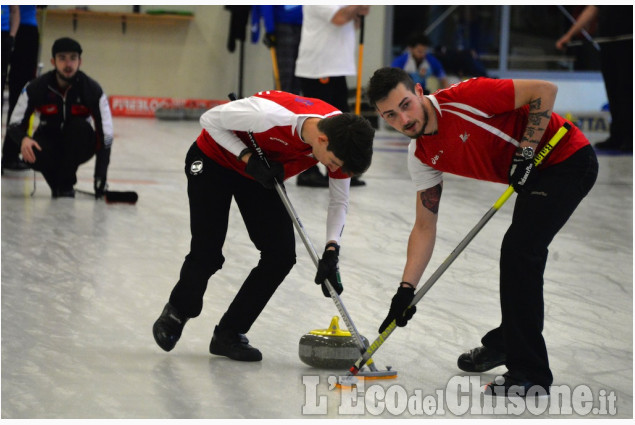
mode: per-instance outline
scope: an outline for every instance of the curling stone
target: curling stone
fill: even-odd
[[[181,120],[185,118],[185,111],[183,108],[175,107],[167,106],[169,107],[160,107],[155,110],[154,114],[157,119],[162,120]]]
[[[360,350],[354,338],[349,331],[344,331],[339,328],[339,317],[335,315],[332,319],[328,329],[314,330],[302,336],[299,343],[299,358],[306,364],[315,368],[330,369],[344,369],[353,365],[360,356]],[[369,341],[363,336],[361,337],[367,346]]]

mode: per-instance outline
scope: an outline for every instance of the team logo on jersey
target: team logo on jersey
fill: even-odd
[[[285,145],[286,146],[288,146],[288,143],[281,139],[274,137],[270,137],[270,140],[279,142]]]
[[[431,162],[433,165],[437,165],[436,164],[440,158],[443,153],[443,150],[440,150],[435,156],[431,158]]]
[[[299,97],[295,97],[294,99],[296,102],[303,103],[308,106],[312,106],[313,104],[313,102],[312,102],[307,99],[303,99]]]
[[[203,163],[201,160],[197,160],[193,162],[190,167],[190,174],[193,175],[197,175],[203,172]]]
[[[471,135],[466,132],[465,132],[459,136],[463,143],[465,143],[470,136]]]

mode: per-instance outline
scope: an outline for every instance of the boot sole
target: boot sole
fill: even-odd
[[[223,356],[236,361],[251,362],[261,361],[262,359],[262,355],[256,356],[245,357],[237,356],[233,356],[227,353],[222,351],[223,350],[214,349],[210,347],[210,353],[214,355]]]
[[[457,364],[458,368],[463,371],[468,372],[474,372],[479,373],[488,371],[497,367],[505,365],[505,360],[500,361],[484,363],[481,367],[477,368],[472,365],[472,367],[466,367],[466,365],[462,365],[460,361]]]

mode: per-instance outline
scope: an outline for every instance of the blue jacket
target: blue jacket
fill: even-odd
[[[279,23],[301,26],[302,22],[302,5],[270,6],[266,5],[264,6],[253,6],[251,15],[252,19],[251,32],[252,38],[251,36],[252,43],[257,43],[260,37],[260,25],[261,17],[264,21],[265,33],[274,34],[275,32],[275,25]]]
[[[420,66],[427,62],[430,68],[430,72],[423,77],[419,74],[418,70],[407,70],[415,83],[420,83],[425,90],[426,86],[425,82],[430,73],[437,78],[443,78],[447,76],[440,61],[431,53],[427,53],[424,61]],[[405,69],[410,59],[414,64],[414,59],[412,59],[410,53],[406,52],[393,60],[390,67]]]

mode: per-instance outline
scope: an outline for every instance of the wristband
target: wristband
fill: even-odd
[[[325,250],[326,250],[330,247],[334,247],[337,254],[339,255],[340,246],[336,243],[335,242],[331,242],[326,245]]]
[[[248,153],[252,151],[251,150],[250,148],[246,148],[242,150],[236,158],[240,161],[242,161],[242,157]]]
[[[405,285],[410,288],[415,289],[415,286],[408,282],[402,281],[403,282],[400,282],[399,286],[401,287],[406,287],[401,285]]]

